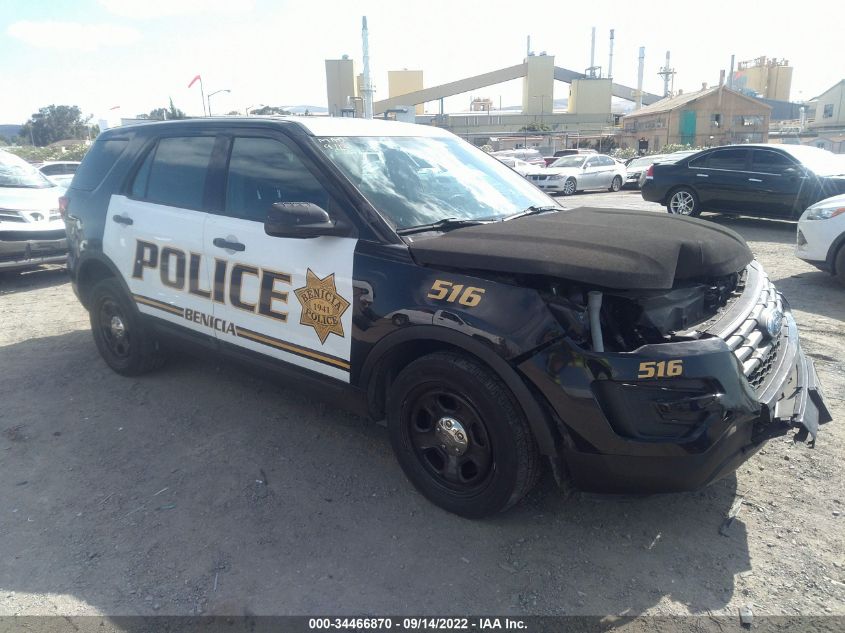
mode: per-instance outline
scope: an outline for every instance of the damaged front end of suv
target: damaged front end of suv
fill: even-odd
[[[830,420],[812,361],[801,351],[796,324],[788,305],[738,234],[708,223],[627,211],[580,209],[513,223],[513,227],[476,227],[454,233],[455,244],[448,246],[431,241],[440,261],[456,252],[453,266],[472,267],[488,278],[536,290],[559,327],[559,336],[549,336],[532,351],[515,359],[522,377],[541,394],[560,434],[562,461],[579,489],[608,492],[667,492],[697,489],[733,471],[768,439],[796,430],[796,439],[814,443],[819,424]]]

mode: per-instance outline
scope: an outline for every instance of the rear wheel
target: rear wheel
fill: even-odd
[[[565,181],[562,192],[564,196],[569,196],[574,194],[577,189],[577,185],[575,179],[570,177]]]
[[[479,518],[506,509],[520,500],[536,482],[539,472],[538,452],[526,419],[510,391],[491,370],[471,357],[451,352],[438,352],[419,359],[408,366],[398,375],[389,392],[387,405],[390,437],[394,451],[404,472],[421,493],[438,506],[461,516]]]
[[[126,295],[118,281],[112,277],[101,281],[92,289],[89,314],[94,339],[100,354],[111,369],[120,374],[128,376],[139,375],[158,368],[164,363],[164,357],[154,336],[142,321],[138,310]]]
[[[672,192],[666,206],[669,213],[693,217],[699,215],[700,211],[698,199],[694,191],[686,187],[682,187]]]
[[[617,192],[621,189],[623,184],[621,176],[615,176],[612,181],[609,191]]]

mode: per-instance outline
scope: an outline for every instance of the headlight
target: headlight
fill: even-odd
[[[808,209],[804,217],[805,220],[823,220],[830,219],[839,215],[845,213],[845,206],[830,205],[828,206],[821,205],[817,206],[813,205]]]
[[[549,180],[559,180],[564,178],[564,176],[560,174],[553,174],[548,177]]]

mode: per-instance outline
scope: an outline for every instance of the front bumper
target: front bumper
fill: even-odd
[[[596,354],[584,351],[561,341],[519,365],[524,375],[543,394],[556,419],[563,438],[562,456],[575,485],[584,490],[602,492],[657,493],[696,490],[734,471],[769,439],[797,430],[796,439],[814,441],[820,424],[831,420],[812,361],[801,350],[794,318],[786,311],[781,354],[762,385],[753,389],[742,370],[742,365],[724,341],[716,337],[694,341],[649,345],[627,354]],[[642,380],[637,377],[641,362],[664,362],[682,358],[685,372],[680,379]]]
[[[26,233],[20,231],[16,232],[8,231],[0,239],[0,270],[9,270],[26,268],[42,264],[63,263],[67,260],[68,244],[66,237],[57,237],[53,231],[45,232],[43,236],[39,236],[38,232]]]

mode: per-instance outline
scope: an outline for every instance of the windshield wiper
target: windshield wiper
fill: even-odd
[[[508,221],[517,218],[531,215],[535,215],[548,212],[556,212],[562,210],[562,207],[555,205],[551,205],[537,206],[533,205],[528,207],[523,211],[504,218],[503,221]]]
[[[427,231],[446,231],[451,229],[484,224],[489,222],[485,220],[473,219],[446,218],[435,222],[399,229],[395,232],[400,235],[419,233]]]

